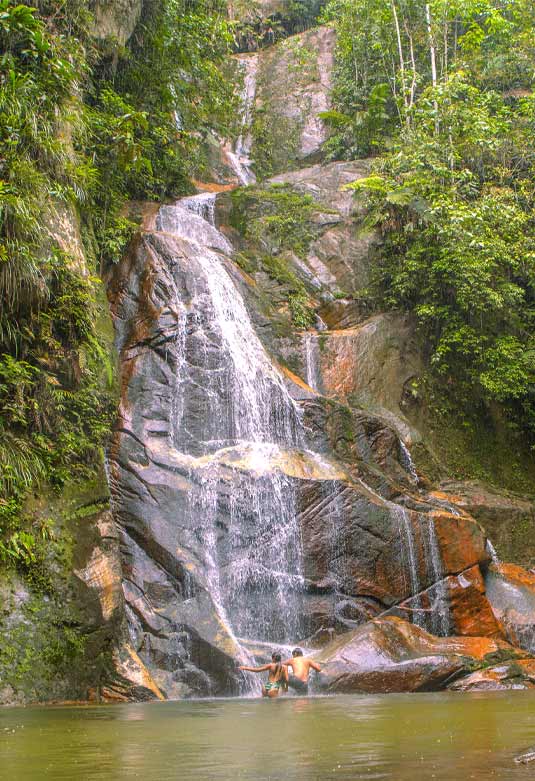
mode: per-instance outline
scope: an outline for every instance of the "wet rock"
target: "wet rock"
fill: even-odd
[[[486,536],[482,527],[471,516],[466,514],[460,515],[450,512],[435,510],[432,514],[434,524],[446,571],[456,573],[466,569],[466,563],[470,560],[486,564],[490,560],[486,546]]]
[[[491,666],[475,672],[452,683],[448,688],[454,691],[463,692],[498,690],[530,690],[535,689],[535,659],[519,659],[511,662]]]
[[[324,648],[316,657],[323,667],[318,683],[321,690],[335,693],[435,691],[444,688],[451,681],[469,670],[471,665],[483,664],[486,658],[501,651],[514,654],[513,649],[505,642],[488,638],[437,638],[421,629],[398,618],[385,618],[372,621],[353,632],[342,636]]]
[[[404,385],[409,378],[420,374],[422,369],[421,357],[415,341],[414,324],[410,318],[394,314],[380,314],[353,328],[331,331],[321,335],[320,359],[319,363],[322,382],[326,393],[343,401],[351,399],[352,403],[375,407],[382,407],[401,417],[400,401],[402,401]]]
[[[452,534],[456,530],[472,542],[454,556],[441,558],[439,571],[433,564],[432,554],[434,519],[433,514],[417,513],[382,500],[364,488],[343,482],[325,481],[303,485],[300,495],[305,574],[309,590],[324,593],[328,591],[337,596],[330,611],[336,618],[331,624],[326,611],[323,624],[315,623],[314,630],[331,628],[348,629],[399,603],[412,610],[419,608],[429,611],[437,608],[435,592],[426,596],[426,590],[439,583],[443,601],[443,610],[451,619],[453,633],[500,636],[500,630],[487,600],[478,564],[486,559],[484,533],[473,520],[452,517]],[[345,599],[350,601],[352,613],[336,612],[336,605],[342,605]],[[415,594],[419,595],[416,602],[410,601]]]
[[[484,532],[469,515],[444,512],[444,503],[419,494],[402,454],[398,432],[381,416],[353,409],[321,396],[289,371],[281,371],[256,334],[248,311],[255,309],[254,287],[235,266],[226,239],[198,216],[166,208],[153,225],[163,230],[145,232],[133,242],[129,256],[113,272],[109,290],[121,354],[122,391],[118,425],[110,455],[114,513],[120,529],[124,592],[132,650],[163,697],[232,693],[239,689],[234,662],[244,658],[244,641],[276,642],[314,636],[323,642],[330,634],[348,631],[397,606],[425,608],[423,594],[433,588],[442,593],[456,629],[467,634],[494,634],[495,621],[484,594],[478,566],[488,563]],[[449,657],[436,674],[429,659],[413,663],[405,686],[425,689],[459,669]],[[282,541],[271,556],[273,523]],[[139,669],[131,682],[134,688],[140,686]],[[477,628],[477,611],[482,616],[482,631]],[[126,680],[131,663],[120,673]]]
[[[520,764],[528,764],[535,761],[535,751],[526,752],[526,753],[515,758],[515,763]]]
[[[451,630],[452,634],[475,636],[504,637],[502,629],[493,612],[486,594],[485,583],[479,567],[475,566],[455,576],[448,578],[446,582],[448,593],[450,610]]]
[[[100,540],[100,544],[94,547],[89,553],[89,558],[78,568],[74,569],[74,574],[85,586],[98,602],[99,611],[103,622],[108,622],[121,613],[123,605],[123,596],[121,578],[121,568],[118,531],[113,520],[111,512],[107,510],[97,516],[96,523]]]
[[[305,160],[316,160],[321,157],[322,147],[328,135],[327,129],[318,115],[330,107],[331,76],[334,53],[335,35],[331,28],[320,27],[288,38],[260,52],[255,112],[253,123],[254,142],[251,156],[260,172],[268,175],[297,167]]]
[[[506,493],[500,493],[477,481],[448,481],[441,484],[441,490],[436,495],[447,497],[473,516],[483,525],[502,559],[506,561],[513,561],[527,568],[535,566],[535,506],[532,500]]]
[[[368,160],[342,161],[310,166],[293,171],[287,171],[270,178],[269,182],[273,184],[286,184],[290,185],[299,192],[312,196],[314,200],[346,218],[352,216],[356,209],[353,195],[350,191],[344,190],[344,186],[369,174],[370,166]]]
[[[350,293],[355,296],[368,285],[375,249],[378,244],[377,234],[363,228],[364,213],[361,207],[357,207],[352,194],[344,189],[344,185],[368,175],[369,165],[367,161],[339,162],[313,166],[273,177],[270,182],[276,184],[285,183],[291,185],[296,191],[312,196],[319,206],[328,207],[332,214],[320,212],[314,216],[313,223],[322,227],[321,232],[311,244],[305,258],[301,262],[329,293],[326,297],[332,301],[333,295],[340,297]],[[322,317],[325,312],[329,326],[328,309],[321,309]],[[354,305],[348,302],[350,310]]]
[[[535,574],[513,564],[500,563],[491,565],[486,573],[485,582],[488,599],[492,607],[495,616],[502,626],[508,641],[530,652],[535,652]]]
[[[134,649],[130,645],[126,644],[114,651],[114,663],[115,671],[113,677],[99,690],[99,697],[105,702],[146,701],[154,699],[161,700],[165,698],[151,675]]]

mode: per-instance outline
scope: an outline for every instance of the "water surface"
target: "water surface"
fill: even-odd
[[[315,698],[289,698],[269,702],[253,699],[213,700],[100,706],[7,708],[0,710],[0,778],[12,781],[40,779],[98,781],[141,779],[148,781],[199,779],[270,781],[322,781],[326,779],[391,779],[395,781],[454,781],[499,779],[503,781],[535,779],[535,767],[515,765],[513,758],[535,744],[535,694],[516,693],[392,695]]]

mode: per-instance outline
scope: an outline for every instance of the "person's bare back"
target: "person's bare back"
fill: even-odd
[[[283,662],[283,665],[292,669],[292,673],[288,679],[288,685],[298,692],[304,694],[308,693],[308,686],[310,671],[313,670],[320,672],[321,666],[308,657],[304,657],[301,649],[297,648],[292,653],[292,658]]]

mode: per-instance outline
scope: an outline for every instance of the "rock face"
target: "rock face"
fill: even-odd
[[[309,166],[300,170],[287,172],[273,177],[268,181],[272,185],[287,184],[297,192],[311,196],[318,204],[318,212],[315,216],[315,223],[320,228],[318,237],[310,244],[306,256],[300,259],[301,270],[307,268],[309,281],[316,287],[323,286],[329,293],[324,299],[324,306],[319,312],[330,329],[348,326],[348,321],[343,324],[339,321],[347,317],[348,301],[343,301],[344,295],[356,298],[358,293],[369,284],[369,275],[376,239],[375,235],[358,224],[354,217],[360,216],[351,193],[343,190],[343,186],[367,175],[369,168],[367,161],[351,161]],[[336,307],[333,294],[342,302]],[[364,319],[361,312],[358,323]]]
[[[316,659],[322,664],[322,671],[316,680],[320,690],[335,693],[437,691],[457,679],[475,666],[482,666],[496,655],[515,656],[514,650],[507,643],[486,638],[437,638],[421,629],[398,618],[383,618],[368,622],[362,628],[342,636],[324,649]]]
[[[70,488],[70,495],[44,502],[38,510],[57,518],[63,546],[61,557],[54,552],[54,540],[50,541],[51,555],[56,555],[55,566],[59,570],[57,580],[48,585],[46,594],[32,592],[16,577],[0,582],[2,653],[0,661],[0,703],[10,704],[49,700],[87,699],[89,690],[96,699],[105,698],[105,692],[100,690],[101,682],[120,679],[113,671],[112,648],[121,637],[126,637],[118,534],[105,501],[99,504],[95,486]],[[126,692],[130,689],[130,682],[122,681]]]
[[[500,557],[507,561],[513,561],[527,568],[535,566],[535,510],[533,502],[518,497],[501,494],[478,482],[446,481],[441,486],[442,493],[479,520],[486,528],[495,546]]]
[[[256,288],[234,263],[232,246],[212,222],[214,212],[204,195],[161,209],[153,230],[140,235],[109,283],[122,366],[122,394],[118,432],[110,456],[115,516],[121,529],[125,594],[132,649],[164,697],[234,692],[246,685],[235,676],[235,660],[245,658],[255,642],[289,643],[312,637],[312,642],[359,626],[385,611],[394,611],[439,634],[501,634],[487,601],[480,568],[488,562],[485,534],[474,520],[416,493],[397,433],[382,418],[350,409],[316,394],[304,383],[281,369],[255,332],[249,312],[255,307]]]
[[[473,673],[451,684],[449,688],[454,691],[466,692],[496,690],[530,690],[535,689],[535,659],[519,659],[512,662],[495,665]]]
[[[496,618],[503,627],[507,638],[510,642],[530,652],[535,654],[535,575],[532,571],[528,572],[518,565],[501,563],[493,565],[488,569],[485,580],[488,598]]]
[[[109,295],[121,360],[121,399],[118,425],[109,459],[114,515],[120,531],[124,605],[128,629],[114,655],[116,674],[103,694],[110,699],[228,694],[253,690],[255,683],[236,673],[236,660],[264,659],[274,645],[303,644],[320,650],[325,667],[323,686],[329,691],[410,691],[443,688],[476,669],[527,657],[504,640],[514,636],[502,614],[485,531],[470,513],[472,505],[447,491],[430,492],[413,465],[409,448],[418,436],[402,413],[407,386],[423,367],[412,323],[406,316],[368,312],[363,299],[379,238],[363,231],[364,218],[343,186],[369,172],[367,161],[321,163],[325,132],[319,114],[328,107],[334,36],[329,28],[318,28],[241,59],[244,75],[241,137],[223,150],[234,174],[226,185],[221,167],[219,185],[154,212],[109,280]],[[97,553],[84,569],[84,583],[99,583],[102,610],[120,598]],[[224,191],[234,183],[251,181],[251,170],[270,180],[233,195]]]
[[[327,130],[319,115],[330,108],[330,91],[335,39],[334,31],[326,27],[320,27],[286,39],[275,45],[260,52],[254,112],[252,122],[253,139],[252,156],[258,174],[263,176],[286,171],[303,164],[305,160],[312,161],[320,158],[323,145],[327,137]]]
[[[378,409],[383,409],[401,418],[402,414],[400,407],[406,384],[411,378],[420,374],[422,369],[421,358],[415,344],[414,325],[408,317],[395,314],[378,314],[354,327],[330,330],[324,337],[319,336],[319,381],[325,393],[346,402],[350,400],[354,403]]]

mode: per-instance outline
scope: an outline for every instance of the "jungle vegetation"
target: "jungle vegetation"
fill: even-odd
[[[116,404],[110,348],[98,327],[104,297],[101,278],[109,264],[117,262],[135,227],[126,210],[127,201],[156,200],[188,193],[192,173],[202,167],[202,137],[211,130],[226,133],[233,116],[233,85],[221,69],[232,40],[223,0],[169,0],[144,4],[144,13],[126,46],[109,40],[99,45],[89,4],[79,0],[37,0],[33,3],[0,0],[0,561],[25,569],[34,565],[50,533],[49,525],[24,517],[24,498],[44,484],[59,489],[67,480],[91,478],[102,466],[103,448],[108,438]],[[75,227],[68,247],[61,237],[65,224]]]
[[[352,185],[356,196],[369,204],[369,226],[380,233],[384,243],[369,294],[377,306],[412,312],[419,324],[432,386],[446,408],[500,416],[533,446],[535,442],[535,164],[533,140],[535,127],[535,6],[528,0],[330,0],[324,18],[335,25],[338,35],[334,109],[323,116],[333,130],[328,149],[332,158],[374,157],[372,175]]]

